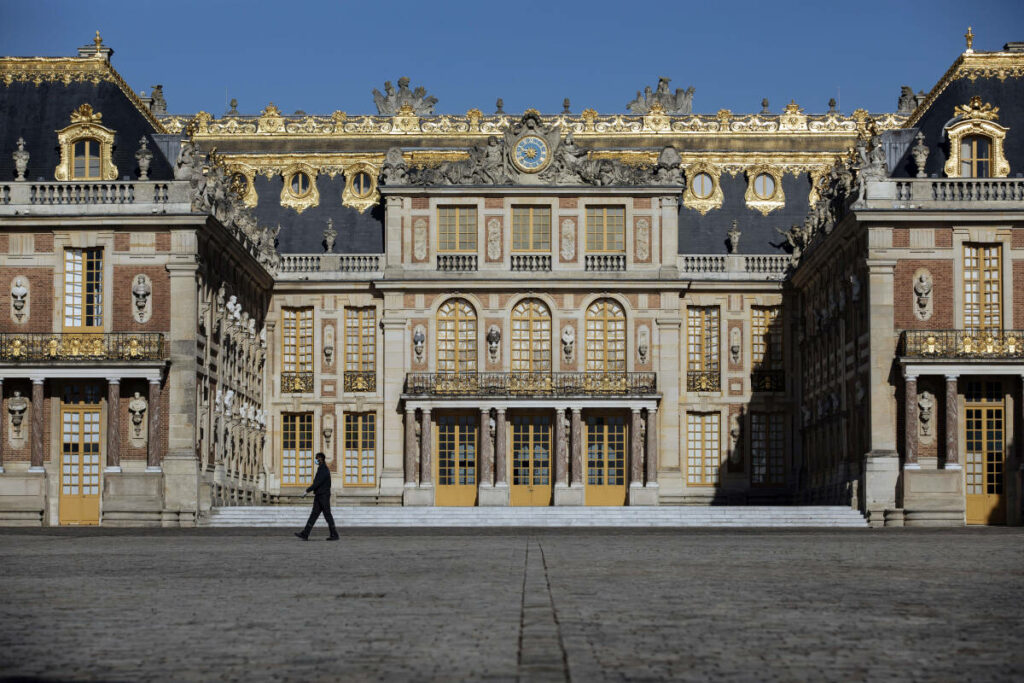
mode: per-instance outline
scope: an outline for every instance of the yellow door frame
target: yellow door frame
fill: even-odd
[[[508,435],[510,466],[510,505],[515,506],[550,506],[552,502],[553,486],[554,445],[552,432],[553,412],[541,410],[517,411],[511,414],[508,424]],[[517,459],[520,454],[524,455],[521,467]],[[538,457],[543,456],[545,449],[547,460]]]
[[[1005,524],[1007,508],[1005,470],[1007,431],[1005,397],[1000,383],[999,400],[986,400],[984,394],[980,400],[966,400],[964,424],[965,496],[966,524]]]
[[[583,418],[585,433],[585,504],[592,506],[620,506],[626,504],[627,494],[627,480],[629,449],[629,428],[625,409],[615,410],[589,411]],[[601,424],[591,424],[600,420]]]
[[[433,473],[435,489],[435,506],[476,506],[478,493],[480,418],[480,411],[444,411],[437,414],[432,427],[434,450],[436,461]]]
[[[67,404],[62,401],[60,407],[59,494],[59,512],[58,517],[60,525],[98,525],[100,513],[100,495],[102,483],[102,460],[101,445],[104,441],[100,405],[83,403]]]

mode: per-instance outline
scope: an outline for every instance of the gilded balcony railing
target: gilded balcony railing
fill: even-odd
[[[281,372],[281,393],[311,393],[314,389],[314,377],[313,372]]]
[[[343,390],[346,392],[374,392],[376,389],[376,375],[375,371],[353,371],[345,370],[343,378]]]
[[[411,373],[406,376],[405,394],[412,396],[537,396],[558,397],[581,396],[630,396],[649,395],[656,392],[656,374],[651,372],[486,372],[482,373]]]
[[[717,369],[713,371],[687,371],[687,391],[694,392],[716,392],[721,390],[720,377],[720,373]]]
[[[0,362],[63,361],[160,361],[167,357],[162,333],[2,333],[0,337]]]
[[[913,358],[998,359],[1024,359],[1024,330],[967,330],[924,330],[904,331],[901,335],[898,352],[900,356]]]

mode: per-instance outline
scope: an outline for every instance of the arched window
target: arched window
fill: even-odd
[[[551,368],[551,314],[547,306],[540,299],[525,299],[517,304],[512,311],[511,330],[511,371],[516,372],[549,372]]]
[[[82,138],[72,144],[72,180],[97,180],[102,179],[100,159],[100,141],[94,138]]]
[[[960,140],[961,177],[982,178],[991,177],[991,141],[989,137],[981,135],[968,135]]]
[[[437,373],[472,373],[477,371],[477,321],[475,312],[471,305],[463,299],[449,299],[438,310],[436,319],[437,327]]]
[[[586,311],[586,372],[624,372],[626,368],[626,321],[624,311],[618,303],[610,299],[598,299]]]

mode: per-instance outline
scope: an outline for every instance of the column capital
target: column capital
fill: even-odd
[[[109,377],[105,379],[108,383],[109,384],[119,384],[120,382],[120,378],[118,377]]]
[[[161,381],[159,377],[155,378],[152,377],[148,379],[150,385],[159,385]]]
[[[45,380],[45,377],[31,377],[31,382],[34,384],[43,384]]]
[[[431,407],[427,406],[424,406],[420,408],[424,416],[428,416],[431,412]]]
[[[959,374],[944,374],[945,378],[947,382],[951,382],[950,381],[954,382],[958,381],[959,377]],[[1024,373],[1022,373],[1022,378],[1024,378]]]
[[[640,413],[642,409],[641,407],[633,406],[631,408],[631,412],[636,415]]]
[[[903,369],[903,374],[905,381],[911,381],[916,382],[918,375],[917,369],[911,370],[905,366]]]

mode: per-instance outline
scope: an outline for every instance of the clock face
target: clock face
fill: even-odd
[[[549,153],[547,143],[540,137],[529,135],[522,138],[517,142],[514,149],[513,158],[516,166],[521,170],[528,173],[536,173],[545,168],[549,160]]]

